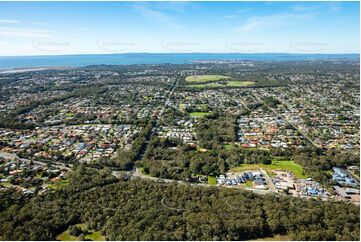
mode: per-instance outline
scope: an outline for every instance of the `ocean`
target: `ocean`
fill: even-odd
[[[345,59],[359,60],[359,54],[276,54],[272,53],[256,54],[216,53],[218,54],[206,53],[171,53],[167,54],[145,53],[129,53],[127,54],[98,54],[76,55],[28,56],[4,57],[0,57],[0,69],[28,68],[39,67],[69,66],[76,67],[105,64],[106,65],[117,65],[140,64],[163,64],[167,63],[176,64],[180,64],[191,63],[198,60],[227,60],[274,61],[289,61],[312,60]]]

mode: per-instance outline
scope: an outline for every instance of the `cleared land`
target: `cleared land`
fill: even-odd
[[[220,75],[193,75],[185,78],[185,81],[189,83],[193,83],[208,82],[224,80],[229,79],[232,77]]]
[[[293,161],[289,160],[282,160],[278,158],[274,158],[271,165],[259,164],[242,164],[241,166],[237,167],[231,169],[231,171],[236,172],[238,172],[250,170],[256,170],[260,168],[262,168],[266,170],[272,174],[272,170],[286,170],[292,172],[293,172],[296,177],[297,178],[302,179],[307,178],[307,176],[303,174],[303,167]]]

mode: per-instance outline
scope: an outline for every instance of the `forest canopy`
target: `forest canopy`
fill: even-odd
[[[109,240],[242,240],[259,238],[282,234],[294,240],[359,240],[359,206],[337,202],[325,202],[314,200],[303,200],[285,196],[267,195],[261,196],[251,192],[234,189],[214,187],[201,187],[143,180],[137,179],[129,180],[124,173],[119,180],[113,177],[109,169],[97,170],[80,166],[69,176],[70,184],[53,192],[38,196],[27,196],[15,191],[0,191],[0,197],[2,206],[0,212],[0,240],[54,240],[56,236],[77,223],[86,223],[89,229],[100,231]]]

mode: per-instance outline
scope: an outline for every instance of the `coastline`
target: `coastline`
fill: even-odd
[[[81,67],[93,65],[125,65],[148,64],[184,64],[199,63],[213,61],[298,61],[314,61],[318,60],[329,61],[352,60],[360,61],[360,54],[315,54],[295,53],[291,54],[287,53],[206,53],[125,53],[123,54],[96,54],[74,55],[59,55],[37,56],[0,56],[0,72],[18,69],[53,68],[66,66],[67,67]]]

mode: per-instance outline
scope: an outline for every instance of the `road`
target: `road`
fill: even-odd
[[[202,183],[193,183],[170,179],[165,179],[142,174],[138,168],[135,168],[134,170],[128,173],[131,177],[131,179],[143,179],[150,180],[155,182],[164,183],[175,183],[183,185],[195,186],[202,187],[221,187],[217,185],[213,185]],[[19,159],[22,161],[30,162],[30,160],[22,158],[20,158],[15,154],[0,152],[0,157],[3,157],[7,159]],[[278,190],[274,187],[275,190],[272,189],[268,190],[263,190],[247,188],[245,190],[251,191],[255,193],[264,195],[268,194]],[[72,168],[59,164],[52,164],[53,167],[60,169],[66,170],[70,170]],[[47,163],[38,161],[32,161],[36,164],[38,164],[44,166],[48,165]],[[268,183],[274,185],[272,181],[269,177],[267,173],[266,172],[267,176],[265,175],[266,179]],[[112,171],[112,175],[119,178],[119,172],[117,171]],[[239,189],[241,188],[230,186],[220,186],[222,187],[235,189]],[[96,189],[100,186],[96,186],[96,187],[89,188],[90,191]]]
[[[239,100],[238,98],[239,102],[243,105],[241,106],[245,106],[243,107],[248,111],[252,110],[249,108],[248,107],[244,101],[240,98]]]
[[[194,186],[204,186],[202,187],[210,186],[214,186],[212,185],[201,183],[193,183],[177,180],[160,178],[142,174],[138,168],[135,168],[132,172],[131,174],[133,179],[136,178],[151,180],[157,182],[172,183],[174,182],[180,184]]]
[[[175,90],[178,84],[180,78],[178,78],[174,83],[168,93],[164,101],[164,104],[156,117],[156,119],[153,127],[151,133],[145,143],[145,146],[142,153],[138,155],[137,160],[141,160],[143,157],[143,156],[147,149],[149,142],[153,136],[154,134],[154,132],[159,125],[159,123],[162,118],[166,108],[165,108],[169,102],[171,98],[171,97]],[[183,73],[181,70],[180,77],[182,77]]]
[[[262,99],[257,96],[253,94],[251,95],[258,101],[264,105],[275,114],[277,115],[277,117],[281,118],[286,121],[289,125],[296,129],[305,139],[315,147],[320,148],[322,148],[317,144],[305,133],[302,130],[292,123],[286,118],[279,114],[278,111],[266,104]],[[286,104],[284,105],[287,107],[289,107]],[[282,103],[281,101],[277,99],[279,101]]]
[[[260,169],[260,170],[263,174],[266,180],[268,185],[269,185],[270,191],[275,192],[273,193],[278,193],[278,191],[269,175],[268,175],[267,171],[266,171],[261,168]]]
[[[351,107],[357,110],[361,107],[358,107],[354,105],[344,101],[341,101],[341,104]]]

